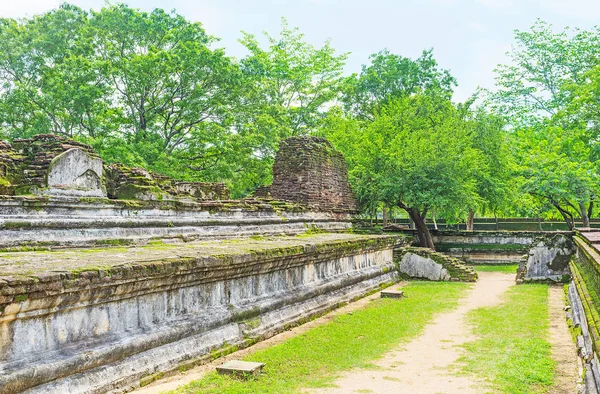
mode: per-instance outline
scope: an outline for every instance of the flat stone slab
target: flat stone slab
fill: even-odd
[[[257,373],[261,371],[265,364],[257,362],[249,362],[237,360],[232,360],[225,363],[220,366],[216,367],[217,372],[221,374],[227,374],[231,375],[236,374],[248,374],[252,375]]]
[[[390,290],[385,290],[381,291],[381,298],[401,298],[404,296],[404,292],[401,290],[396,290],[392,289]]]

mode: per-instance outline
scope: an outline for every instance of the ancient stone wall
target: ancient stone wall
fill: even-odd
[[[511,231],[482,231],[432,230],[433,240],[437,251],[461,259],[470,264],[519,264],[517,280],[519,283],[525,281],[548,281],[561,282],[567,280],[570,274],[568,263],[574,252],[574,246],[572,240],[573,232]],[[411,230],[404,230],[403,233],[416,234]]]
[[[200,201],[228,200],[230,197],[229,189],[222,183],[189,182],[179,181],[163,175],[148,171],[142,168],[131,168],[126,166],[121,163],[113,163],[106,167],[107,177],[107,188],[108,196],[115,199],[142,200],[190,199]]]
[[[350,218],[346,215],[323,212],[313,212],[292,203],[246,199],[237,201],[215,201],[203,202],[179,200],[147,201],[123,200],[112,200],[105,198],[67,199],[51,199],[32,196],[0,197],[0,250],[50,249],[77,246],[145,244],[153,240],[186,241],[197,239],[238,237],[256,235],[295,234],[304,232],[309,228],[316,227],[323,231],[342,231],[351,227]]]
[[[467,266],[464,262],[456,258],[441,253],[435,252],[427,248],[403,247],[394,249],[394,260],[398,266],[399,273],[409,278],[424,279],[435,281],[454,281],[473,282],[477,280],[477,274],[472,267]]]
[[[155,245],[123,251],[108,248],[99,254],[76,249],[55,254],[32,252],[0,256],[0,266],[14,275],[0,277],[0,393],[17,393],[28,389],[42,393],[103,393],[138,385],[139,381],[155,374],[191,365],[225,346],[244,346],[295,323],[302,321],[398,279],[392,260],[395,238],[344,234],[322,234],[304,238],[290,237],[230,243],[191,243],[184,247]]]
[[[29,194],[40,193],[49,188],[48,181],[48,176],[52,169],[53,164],[61,164],[52,161],[58,156],[70,150],[77,150],[92,161],[97,163],[100,159],[90,146],[58,136],[47,134],[49,135],[38,135],[29,139],[15,140],[12,145],[5,143],[0,144],[0,184],[5,184],[1,190],[2,194]],[[73,181],[84,173],[73,176]],[[51,186],[60,186],[56,182]],[[94,174],[100,177],[103,174]],[[78,169],[73,166],[73,170]]]
[[[568,288],[568,300],[571,308],[567,313],[567,317],[570,321],[570,325],[576,338],[578,355],[581,359],[584,369],[584,388],[582,392],[595,394],[600,393],[600,359],[598,355],[598,346],[600,346],[600,256],[597,243],[592,243],[585,236],[575,236],[576,252],[571,261],[570,265],[572,280]]]
[[[289,138],[280,142],[280,146],[273,167],[273,183],[270,188],[270,193],[273,198],[302,204],[314,209],[323,211],[356,212],[358,208],[355,197],[349,185],[347,165],[344,158],[340,152],[335,150],[325,138],[300,136]]]
[[[244,346],[397,280],[398,275],[393,262],[393,249],[400,240],[395,236],[370,236],[340,233],[351,226],[350,213],[356,210],[343,158],[323,139],[289,140],[280,157],[276,185],[287,188],[288,202],[268,197],[229,200],[229,191],[224,185],[179,181],[140,168],[129,168],[121,164],[104,165],[90,147],[50,135],[0,145],[0,393],[99,393],[128,390],[158,373],[184,368],[211,357],[211,353],[233,346]],[[301,145],[300,163],[290,151]]]

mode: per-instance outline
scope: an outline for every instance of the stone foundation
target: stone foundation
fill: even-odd
[[[29,389],[33,392],[103,393],[112,390],[125,390],[136,385],[146,376],[173,369],[199,358],[225,345],[242,345],[282,330],[287,326],[304,320],[396,280],[397,276],[393,262],[393,249],[398,240],[393,237],[324,234],[311,236],[216,242],[193,242],[183,245],[155,245],[133,248],[111,248],[99,251],[74,249],[50,253],[26,252],[0,255],[3,271],[14,274],[0,279],[0,392],[14,393]]]
[[[592,244],[584,236],[578,236],[574,238],[576,246],[576,252],[571,261],[570,266],[573,279],[568,288],[568,301],[571,307],[566,316],[571,322],[570,326],[575,337],[579,356],[585,369],[583,393],[590,394],[600,393],[600,364],[597,350],[600,343],[600,254],[596,244]]]

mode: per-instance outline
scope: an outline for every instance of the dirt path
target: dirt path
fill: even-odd
[[[565,304],[564,295],[564,289],[560,286],[551,286],[549,289],[549,300],[550,340],[552,347],[552,358],[557,364],[554,385],[548,394],[568,394],[578,392],[576,387],[578,378],[581,375],[579,371],[580,367],[578,362],[577,351],[566,323],[564,308]]]
[[[480,307],[491,307],[501,303],[503,293],[514,284],[514,275],[496,273],[480,272],[478,281],[457,309],[438,316],[435,321],[427,326],[421,336],[401,348],[389,353],[375,363],[381,369],[371,370],[357,370],[346,373],[335,383],[337,387],[327,389],[311,390],[310,393],[344,394],[351,393],[383,393],[424,394],[433,393],[461,394],[486,392],[483,383],[474,381],[472,377],[455,376],[449,368],[459,357],[461,344],[474,339],[470,334],[470,330],[464,319],[467,312]]]

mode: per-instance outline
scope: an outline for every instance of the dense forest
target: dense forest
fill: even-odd
[[[416,60],[383,50],[372,55],[360,73],[348,75],[343,72],[348,54],[337,52],[329,42],[318,48],[306,42],[300,32],[283,21],[280,33],[258,37],[242,32],[239,40],[247,50],[247,56],[235,60],[218,47],[218,39],[207,34],[200,23],[188,21],[179,14],[158,9],[148,13],[120,4],[90,12],[66,3],[56,10],[27,19],[0,19],[0,139],[10,140],[51,132],[91,144],[106,161],[144,167],[182,180],[225,181],[236,197],[250,195],[257,187],[270,183],[272,161],[280,140],[293,135],[311,134],[327,137],[347,157],[352,184],[365,214],[392,209],[404,211],[423,232],[425,221],[436,217],[471,223],[474,215],[560,217],[572,228],[577,217],[585,224],[596,213],[594,205],[599,192],[600,29],[554,31],[550,25],[538,19],[528,31],[515,31],[514,43],[505,63],[496,68],[496,89],[476,92],[464,103],[453,102],[454,77],[436,62],[433,50],[425,50]]]

